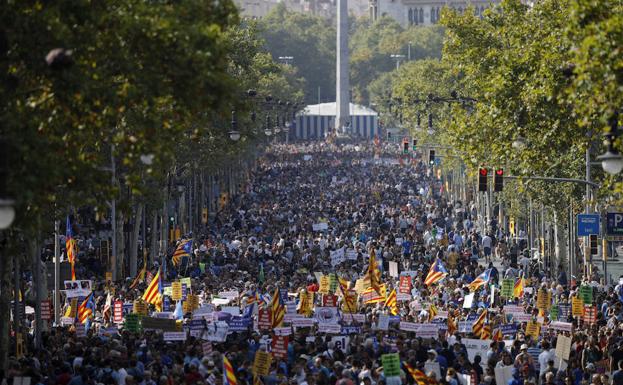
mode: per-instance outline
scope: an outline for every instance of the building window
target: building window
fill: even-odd
[[[431,24],[434,24],[436,20],[435,19],[435,8],[432,7],[430,13],[430,18]]]
[[[410,8],[408,12],[408,17],[409,25],[412,25],[413,23],[413,10]]]
[[[439,21],[440,19],[440,9],[438,6],[436,9],[436,20]]]
[[[422,25],[424,22],[424,12],[423,8],[420,8],[419,15],[419,21]]]

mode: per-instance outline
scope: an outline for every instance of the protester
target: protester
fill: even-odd
[[[67,299],[62,323],[44,332],[43,349],[33,350],[31,336],[23,358],[11,358],[5,380],[11,385],[23,376],[44,385],[233,385],[233,377],[240,385],[394,385],[400,383],[427,385],[438,382],[452,385],[589,384],[623,384],[622,309],[617,291],[568,281],[561,264],[541,278],[538,271],[531,271],[529,255],[521,257],[518,270],[515,240],[496,222],[486,222],[478,213],[473,193],[450,191],[437,169],[416,157],[403,157],[393,145],[316,143],[310,144],[272,145],[258,162],[245,189],[212,217],[206,228],[173,244],[168,255],[153,258],[144,277],[106,285],[98,263],[80,264],[86,259],[77,258],[77,276],[94,277],[93,304],[80,297],[85,306],[74,311]],[[137,327],[132,325],[135,300],[146,300],[149,315],[143,315]],[[274,357],[259,374],[256,357],[267,351]],[[180,283],[185,301],[173,301],[173,282]],[[582,315],[573,317],[573,300],[582,297]],[[396,352],[401,363],[396,374],[387,363]]]

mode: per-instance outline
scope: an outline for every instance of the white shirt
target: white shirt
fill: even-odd
[[[487,235],[485,235],[482,239],[481,243],[483,247],[490,248],[491,248],[492,244],[492,238]]]
[[[547,367],[547,362],[550,360],[555,360],[555,349],[551,349],[549,350],[545,350],[540,353],[538,357],[538,361],[540,366],[540,375],[544,374]]]

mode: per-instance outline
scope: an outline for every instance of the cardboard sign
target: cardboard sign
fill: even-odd
[[[475,356],[480,355],[484,362],[486,361],[487,353],[488,348],[489,350],[489,346],[493,340],[489,340],[471,339],[463,338],[462,341],[467,348],[468,358],[470,362],[473,362]]]
[[[580,298],[585,305],[588,305],[592,304],[593,300],[593,290],[591,286],[581,286],[580,289]]]
[[[472,306],[475,293],[471,293],[467,295],[464,298],[463,308],[470,309]]]
[[[389,275],[392,277],[398,277],[399,275],[398,270],[398,266],[397,262],[391,261],[389,261]]]
[[[389,326],[389,315],[382,314],[378,316],[377,324],[377,328],[380,330],[382,330],[387,331]]]
[[[182,299],[182,283],[180,282],[172,282],[171,285],[171,299],[175,301],[178,301]]]
[[[429,324],[420,324],[416,334],[417,337],[426,338],[438,338],[439,336],[439,325],[437,324],[431,323]]]
[[[261,330],[270,330],[272,326],[270,310],[268,309],[259,309],[258,314],[258,328]]]
[[[336,307],[337,305],[337,296],[330,294],[324,294],[322,297],[322,303],[323,307]]]
[[[287,336],[280,336],[274,335],[272,339],[271,348],[273,356],[279,358],[283,358],[283,359],[287,358],[288,341],[289,337]]]
[[[64,283],[64,290],[67,298],[84,297],[88,296],[92,290],[92,280],[74,280],[76,281],[69,280],[65,280]]]
[[[148,313],[148,308],[146,303],[142,300],[135,300],[133,303],[133,313],[139,314],[142,315],[147,315]]]
[[[74,318],[76,318],[77,314],[78,303],[78,299],[76,298],[72,298],[70,302],[70,312],[69,317]]]
[[[576,316],[580,317],[584,314],[583,313],[584,307],[583,309],[584,304],[581,298],[573,297],[572,300],[572,314],[575,318]]]
[[[404,294],[410,294],[411,292],[412,284],[412,280],[411,276],[406,275],[408,276],[400,276],[399,293]]]
[[[385,354],[381,356],[381,358],[383,369],[383,373],[385,377],[392,376],[400,376],[400,359],[398,353],[393,353],[391,354]]]
[[[595,306],[589,305],[585,305],[584,307],[583,320],[585,323],[591,325],[595,323],[596,321],[597,314],[597,310]]]
[[[164,341],[185,341],[186,339],[186,333],[187,332],[184,331],[180,332],[165,332],[163,333],[163,337]]]
[[[537,294],[537,308],[541,310],[545,310],[549,309],[550,305],[550,303],[548,300],[549,298],[547,290],[543,289],[540,289]]]
[[[252,371],[254,375],[259,376],[266,376],[269,374],[269,370],[272,362],[272,356],[271,354],[261,350],[258,350],[256,353],[253,365]]]
[[[40,305],[41,317],[42,320],[51,320],[52,318],[52,305],[51,300],[43,300]]]
[[[556,357],[566,360],[570,359],[569,358],[571,346],[571,337],[569,337],[559,334],[557,338],[556,348],[555,353]]]
[[[554,321],[550,323],[549,328],[554,330],[558,330],[562,331],[571,332],[573,331],[573,324],[569,322],[555,321]]]
[[[227,334],[229,330],[229,326],[226,322],[222,321],[218,321],[208,326],[207,331],[207,340],[214,342],[225,342]]]
[[[413,332],[417,332],[420,324],[411,322],[403,321],[401,321],[399,325],[399,329],[404,331]]]
[[[501,297],[506,298],[513,298],[514,288],[514,279],[510,278],[511,279],[503,279],[502,282],[501,291],[500,293]]]
[[[123,321],[123,301],[115,301],[113,307],[113,322],[116,323],[122,323]]]
[[[538,340],[540,335],[540,327],[541,327],[539,323],[532,321],[531,321],[527,323],[526,328],[526,334],[527,336],[531,336],[536,340]]]
[[[135,333],[139,332],[139,325],[140,315],[136,313],[131,313],[133,314],[128,314],[125,316],[124,329],[129,331]]]

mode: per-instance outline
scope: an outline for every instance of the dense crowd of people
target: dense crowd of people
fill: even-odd
[[[32,385],[234,385],[224,369],[229,361],[238,384],[291,385],[390,385],[401,384],[498,385],[594,385],[623,384],[623,312],[619,285],[607,287],[591,281],[572,280],[559,265],[556,274],[534,267],[531,256],[495,220],[484,224],[471,200],[453,199],[428,162],[401,155],[394,146],[369,143],[346,144],[317,143],[272,146],[258,162],[246,192],[237,196],[212,220],[206,233],[194,235],[191,253],[175,265],[170,256],[151,265],[148,276],[161,278],[162,310],[150,305],[149,316],[175,319],[183,337],[145,327],[133,330],[126,319],[134,309],[124,307],[123,322],[115,322],[114,302],[130,303],[142,297],[152,282],[123,281],[108,286],[103,278],[93,286],[94,311],[84,324],[57,325],[43,334],[43,348],[11,359],[2,382],[11,385],[26,376]],[[167,286],[180,278],[187,278],[186,296],[196,294],[199,303],[192,309],[177,304]],[[278,306],[284,307],[284,321],[264,327],[261,317]],[[264,369],[256,360],[258,352],[269,352],[273,357]],[[398,370],[389,363],[398,356]],[[228,329],[226,336],[218,336],[220,328]],[[346,302],[353,295],[356,309]],[[428,282],[432,272],[441,278]],[[370,267],[372,257],[379,265]]]

